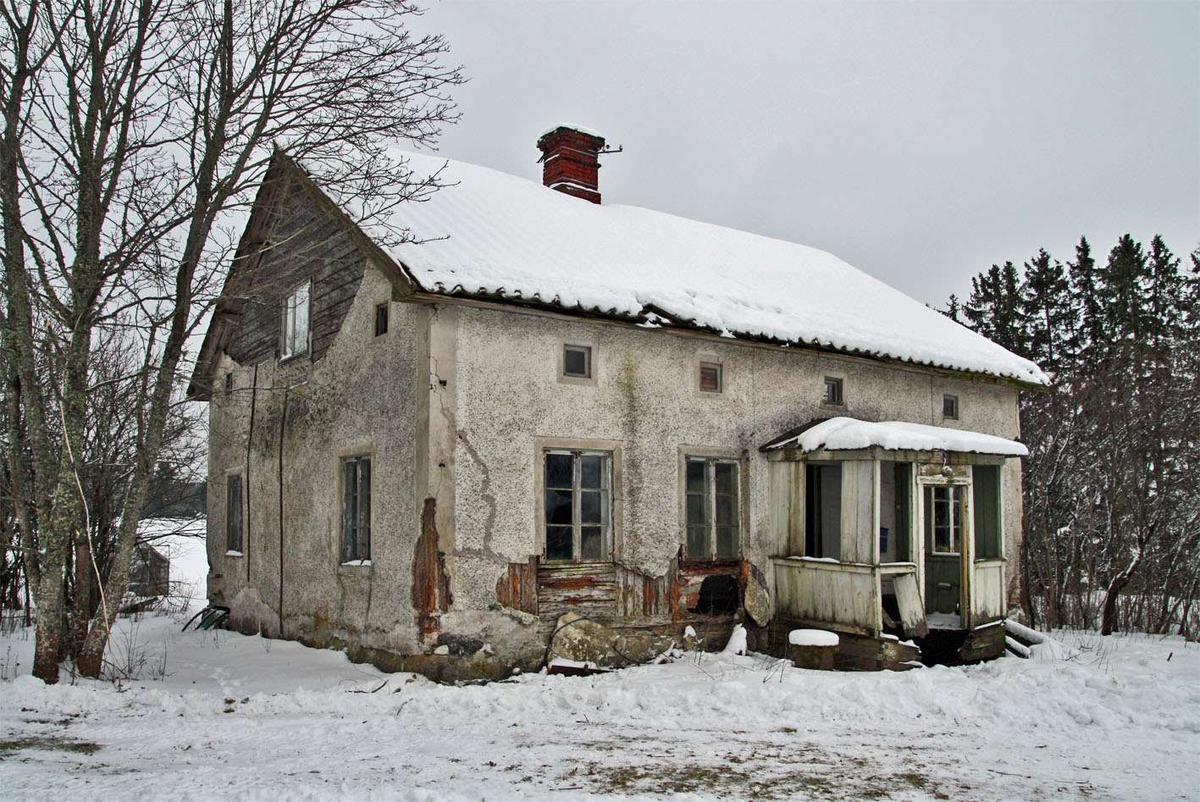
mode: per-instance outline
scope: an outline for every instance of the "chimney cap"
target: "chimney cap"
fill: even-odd
[[[571,123],[562,123],[551,126],[540,134],[538,140],[539,142],[548,136],[562,130],[571,131],[595,138],[604,141],[605,137],[601,134],[593,129],[583,126]]]

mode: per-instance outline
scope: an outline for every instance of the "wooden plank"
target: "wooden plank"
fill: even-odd
[[[893,577],[893,585],[899,609],[902,624],[905,634],[910,637],[922,637],[928,634],[928,627],[916,579],[915,572],[900,574]]]
[[[874,543],[877,537],[877,530],[872,529],[875,525],[874,503],[875,495],[875,462],[868,459],[842,462],[841,503],[841,559],[847,562],[874,564]]]

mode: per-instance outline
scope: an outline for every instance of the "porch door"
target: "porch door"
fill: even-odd
[[[925,603],[927,615],[937,616],[930,621],[931,628],[949,628],[968,626],[969,608],[967,600],[969,578],[965,569],[971,565],[970,553],[971,549],[968,509],[969,486],[958,484],[924,485],[922,496],[922,517],[924,529],[925,577]]]

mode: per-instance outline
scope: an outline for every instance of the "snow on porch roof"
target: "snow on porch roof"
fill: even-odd
[[[802,452],[852,450],[876,447],[887,450],[942,451],[1018,457],[1028,456],[1028,448],[1019,442],[991,435],[962,430],[899,421],[869,422],[846,417],[836,417],[809,424],[797,431],[790,432],[763,446],[763,451],[797,447]]]
[[[424,201],[397,204],[382,221],[363,221],[350,203],[342,208],[428,292],[541,303],[584,312],[640,319],[649,323],[704,328],[728,337],[762,339],[998,377],[1038,386],[1050,383],[1040,368],[828,253],[818,249],[631,206],[592,204],[499,171],[428,155],[391,150],[391,157],[407,159],[417,176],[437,173],[446,186]],[[417,243],[383,246],[400,230],[408,230]],[[320,169],[308,169],[319,186]]]

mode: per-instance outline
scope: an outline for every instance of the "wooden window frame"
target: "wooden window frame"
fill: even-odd
[[[743,471],[742,460],[736,456],[704,454],[685,452],[683,459],[682,482],[683,508],[682,514],[683,528],[682,547],[685,560],[689,562],[726,562],[740,560],[743,553],[742,534],[744,530],[743,521]],[[733,497],[735,506],[733,518],[734,540],[734,553],[729,555],[718,555],[717,516],[717,492],[716,473],[717,465],[731,465],[735,472]],[[707,554],[694,554],[689,546],[691,524],[688,518],[688,497],[701,496],[705,501]],[[688,490],[688,468],[690,463],[700,463],[704,465],[704,489],[700,494]]]
[[[542,451],[542,522],[541,555],[548,564],[565,564],[609,561],[613,555],[613,455],[612,451],[593,449],[547,448]],[[548,535],[551,524],[546,519],[545,497],[548,490],[569,490],[571,494],[572,520],[571,526],[572,534],[571,557],[567,559],[550,559],[548,552]],[[582,522],[582,498],[584,492],[599,492],[601,497],[600,514],[601,518],[600,527],[601,531],[600,558],[584,558],[582,532],[585,527],[590,528],[595,525]],[[545,464],[551,455],[572,457],[572,488],[551,488],[545,485]],[[602,461],[600,487],[596,489],[582,488],[582,460],[584,456],[600,457]]]
[[[242,557],[245,541],[245,494],[243,476],[240,471],[226,473],[225,484],[225,556]],[[231,492],[235,486],[237,490],[236,514]],[[236,548],[233,541],[234,523],[235,519],[237,523],[237,537]]]
[[[942,409],[942,416],[944,420],[952,420],[956,421],[960,419],[960,400],[957,394],[944,393],[942,399],[943,404]],[[947,408],[949,405],[953,413],[947,415]]]
[[[697,387],[700,392],[706,394],[722,394],[724,391],[724,384],[723,365],[720,361],[702,359],[698,362],[697,377]],[[716,389],[711,389],[704,387],[704,372],[706,368],[715,370],[716,376]]]
[[[825,375],[823,381],[822,387],[821,406],[828,408],[845,408],[845,386],[844,377]],[[829,400],[829,387],[835,387],[834,400]]]
[[[973,528],[970,524],[969,495],[970,485],[965,483],[940,483],[924,485],[930,492],[931,508],[923,513],[930,515],[931,554],[942,556],[964,556],[964,538],[973,536]],[[938,502],[937,495],[939,491],[945,491],[951,495],[947,500],[949,514],[948,534],[950,542],[950,549],[945,551],[938,549],[936,511]],[[922,493],[922,506],[926,503]],[[957,539],[955,536],[957,522]]]
[[[609,563],[618,558],[622,544],[623,501],[622,492],[623,473],[622,442],[614,440],[583,438],[534,437],[532,456],[534,499],[534,525],[538,546],[538,552],[544,560],[546,551],[545,468],[545,456],[548,451],[576,451],[609,454],[609,525],[604,546],[606,557],[598,561],[579,561],[586,563]],[[576,562],[550,561],[549,565],[570,565]]]
[[[312,280],[309,279],[297,284],[281,301],[280,362],[288,361],[305,355],[311,351],[312,316]],[[302,343],[295,343],[298,318],[294,311],[300,308],[299,302],[293,303],[303,291],[304,296],[305,324]]]
[[[373,487],[375,475],[374,454],[370,452],[358,452],[340,456],[338,460],[339,482],[338,481],[340,519],[339,534],[339,562],[345,566],[367,566],[371,565],[372,539],[374,522],[373,499]],[[347,489],[347,468],[353,464],[355,488],[352,494]],[[365,488],[366,504],[363,503],[364,487],[362,468],[367,467]],[[347,504],[353,498],[354,510],[349,510]],[[366,533],[365,540],[360,533],[365,527]]]

